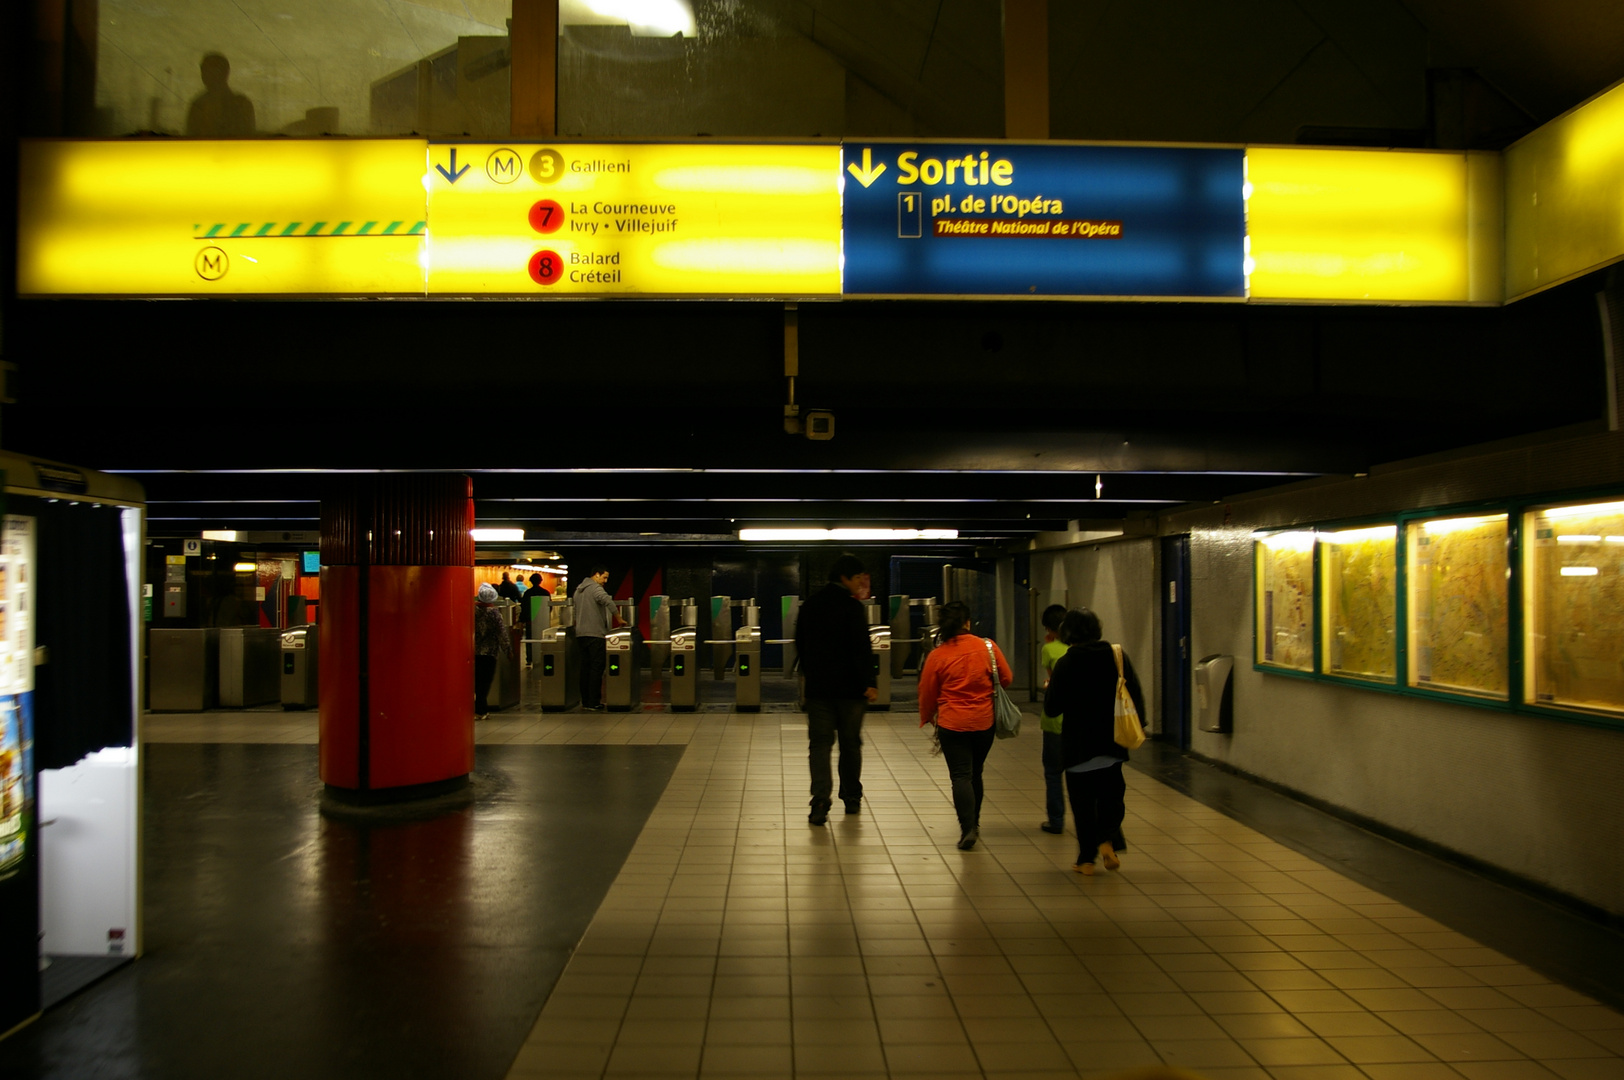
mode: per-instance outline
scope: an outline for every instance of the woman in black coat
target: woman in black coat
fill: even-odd
[[[1066,614],[1060,626],[1060,639],[1071,647],[1056,664],[1045,696],[1044,713],[1063,718],[1061,734],[1066,783],[1080,845],[1075,870],[1086,875],[1094,874],[1096,855],[1107,870],[1120,867],[1118,853],[1127,847],[1120,828],[1125,814],[1122,763],[1129,758],[1128,750],[1114,741],[1116,688],[1118,673],[1114,647],[1103,640],[1099,618],[1089,609],[1075,609]],[[1122,671],[1130,695],[1141,717],[1145,716],[1141,687],[1127,654],[1122,652]]]

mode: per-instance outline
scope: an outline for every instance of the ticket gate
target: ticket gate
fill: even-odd
[[[281,633],[282,663],[280,686],[280,699],[284,709],[306,709],[319,706],[318,679],[318,628],[314,623],[290,628]]]
[[[634,627],[627,626],[611,630],[605,637],[605,652],[606,656],[604,702],[608,711],[627,711],[639,704],[639,665],[636,661]]]
[[[800,596],[782,596],[781,601],[781,616],[783,659],[782,674],[787,678],[793,679],[797,677],[798,656],[795,645],[796,632],[799,610],[802,602]]]
[[[652,595],[648,598],[649,612],[649,637],[645,644],[648,650],[650,676],[657,680],[662,676],[669,660],[671,632],[671,609],[669,595]]]
[[[697,708],[698,642],[698,630],[689,626],[672,632],[670,648],[671,676],[669,701],[673,711],[693,711]]]
[[[891,658],[893,652],[890,627],[883,625],[870,625],[868,629],[872,659],[874,683],[877,691],[876,699],[869,707],[875,710],[890,710],[892,697],[891,690],[892,671]]]
[[[534,696],[542,711],[560,711],[575,707],[580,699],[576,669],[577,659],[573,626],[554,626],[542,629],[534,645],[534,660],[530,681]]]
[[[734,635],[736,644],[735,683],[735,706],[738,711],[755,712],[761,709],[761,668],[762,636],[758,625],[748,624],[739,628]]]
[[[733,648],[732,631],[732,615],[733,601],[728,596],[711,596],[711,638],[707,642],[710,646],[714,680],[719,682],[725,679],[728,663],[732,657]]]

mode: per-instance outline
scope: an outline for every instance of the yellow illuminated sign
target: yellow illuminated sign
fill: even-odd
[[[1474,288],[1469,222],[1469,166],[1465,153],[1279,148],[1248,148],[1247,161],[1250,296],[1255,299],[1414,302],[1499,301],[1498,288]]]
[[[574,144],[508,144],[431,145],[426,177],[430,218],[427,289],[431,295],[567,295],[834,296],[840,294],[840,152],[838,146]]]
[[[1624,257],[1624,114],[1624,87],[1623,83],[1545,125],[1504,151],[1506,178],[1506,294],[1513,299],[1556,284]]]
[[[426,145],[422,140],[28,141],[22,147],[18,249],[18,291],[25,295],[422,295],[421,254],[426,226],[422,172]]]

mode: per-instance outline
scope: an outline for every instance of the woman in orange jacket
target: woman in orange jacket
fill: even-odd
[[[995,642],[970,634],[970,609],[960,601],[943,605],[939,619],[940,643],[928,656],[919,676],[920,726],[934,722],[943,757],[947,762],[961,835],[957,845],[961,851],[973,848],[979,836],[979,817],[983,796],[983,765],[995,738],[992,690],[994,671],[1001,686],[1009,687],[1013,674]]]

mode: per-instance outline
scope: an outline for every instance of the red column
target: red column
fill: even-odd
[[[363,792],[444,782],[464,777],[472,770],[474,757],[473,684],[473,505],[470,479],[459,474],[370,476],[322,505],[322,622],[320,638],[320,776],[329,786]]]

